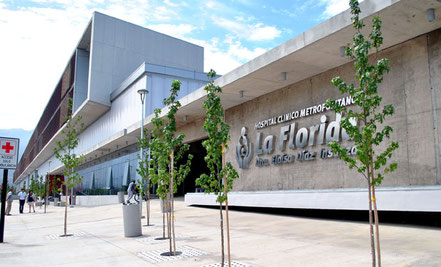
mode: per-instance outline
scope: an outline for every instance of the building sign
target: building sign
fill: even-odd
[[[317,145],[323,145],[332,141],[341,142],[351,140],[346,131],[340,128],[341,114],[336,113],[335,121],[330,121],[326,115],[322,115],[315,125],[300,128],[296,122],[286,125],[280,127],[279,135],[266,135],[262,132],[257,132],[256,136],[255,149],[252,149],[253,145],[248,141],[245,126],[241,130],[241,135],[236,146],[236,159],[240,168],[244,169],[248,167],[253,152],[256,154],[255,165],[259,167],[287,164],[297,161],[302,162],[314,160],[318,158],[325,159],[336,157],[330,148],[323,148],[318,151],[313,151],[312,148]],[[317,114],[329,110],[323,104],[318,105],[284,114],[265,120],[255,123],[256,130],[260,130],[267,127],[294,120],[299,118]],[[336,100],[336,102],[343,106],[353,105],[354,101],[350,96]],[[346,148],[348,155],[355,155],[357,150],[355,146],[349,146]],[[350,120],[352,126],[358,123],[354,120]],[[291,153],[296,149],[301,149],[296,153]],[[276,151],[280,153],[275,154]]]
[[[325,103],[317,105],[283,114],[255,123],[255,129],[262,129],[271,126],[290,121],[296,119],[313,115],[321,113],[330,110],[327,108]],[[343,97],[334,101],[343,107],[354,104],[354,99],[350,96],[346,96],[348,97]]]
[[[19,139],[15,138],[10,138],[0,137],[0,169],[16,169],[18,161],[18,157]]]

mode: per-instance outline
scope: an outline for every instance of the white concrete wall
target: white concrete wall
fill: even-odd
[[[279,147],[281,127],[296,123],[296,130],[320,124],[321,115],[326,115],[329,122],[336,119],[335,111],[329,111],[299,118],[261,129],[255,129],[255,123],[272,117],[324,103],[328,98],[337,99],[342,97],[341,92],[330,84],[331,79],[339,75],[345,82],[357,84],[354,80],[353,63],[348,63],[344,65],[254,99],[226,111],[226,120],[230,125],[231,145],[226,154],[226,162],[230,161],[239,173],[239,178],[234,181],[233,191],[286,190],[356,188],[363,188],[367,182],[355,169],[350,170],[344,161],[334,158],[320,159],[320,150],[329,148],[326,144],[320,145],[316,134],[314,145],[291,149],[286,143],[284,152]],[[424,35],[382,51],[378,54],[378,58],[388,58],[391,63],[391,70],[385,77],[378,89],[378,93],[384,99],[379,109],[391,103],[395,109],[395,115],[386,118],[385,123],[393,128],[390,141],[386,140],[376,150],[377,155],[385,150],[385,146],[391,141],[398,141],[399,147],[387,163],[398,163],[398,170],[386,176],[380,187],[432,186],[438,185],[436,160],[439,156],[436,152],[435,131],[432,89],[440,86],[437,81],[430,82],[429,62],[433,62],[432,69],[441,69],[439,64],[440,53],[429,58],[428,50],[441,51],[435,49],[435,44],[441,43],[441,39],[428,46],[427,39],[441,31],[437,30],[426,36]],[[257,154],[253,151],[248,168],[240,170],[235,157],[235,148],[241,134],[241,127],[248,127],[248,142],[253,144],[253,150],[257,147],[257,133],[264,137],[274,135],[274,152],[258,156],[271,162],[271,155],[291,154],[296,158],[291,163],[261,167],[256,166]],[[299,152],[305,150],[317,153],[317,159],[308,161],[297,161]],[[342,145],[348,147],[353,145],[353,141],[343,141]]]
[[[81,206],[100,206],[105,205],[118,204],[119,203],[117,195],[101,195],[97,196],[77,196],[76,199],[76,205]]]
[[[228,194],[228,200],[229,206],[260,207],[283,208],[310,209],[366,210],[368,209],[368,196],[367,189],[337,189],[335,190],[304,190],[282,191],[266,191],[232,192]],[[400,211],[441,212],[441,186],[434,186],[430,187],[385,188],[378,188],[376,192],[377,205],[379,210],[388,211]],[[210,205],[208,206],[220,205],[216,201],[216,196],[202,193],[189,193],[185,195],[185,203],[188,205]]]
[[[203,70],[203,48],[199,46],[129,23],[124,21],[95,12],[93,18],[90,65],[89,74],[89,89],[88,96],[89,100],[106,105],[110,105],[110,101],[109,97],[110,93],[120,85],[122,81],[130,75],[140,64],[144,62],[202,72]]]
[[[80,141],[78,146],[74,152],[79,153],[86,151],[94,146],[107,139],[118,132],[123,130],[136,123],[141,121],[141,102],[137,90],[146,88],[150,92],[146,97],[146,117],[153,113],[153,109],[163,107],[163,99],[168,96],[172,81],[177,79],[182,82],[180,95],[184,95],[202,86],[202,84],[205,82],[182,78],[178,78],[170,76],[147,73],[145,74],[114,100],[111,105],[111,109],[86,129],[80,136]],[[107,96],[110,98],[110,94]]]
[[[120,131],[141,120],[141,102],[137,90],[139,89],[146,88],[146,76],[141,78],[116,99],[112,102],[111,109],[102,116],[86,129],[83,132],[80,136],[80,142],[75,152],[80,153],[89,149]],[[110,99],[110,93],[106,96]]]

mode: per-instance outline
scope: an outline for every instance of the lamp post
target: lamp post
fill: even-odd
[[[141,104],[142,109],[141,116],[141,139],[145,138],[144,137],[144,132],[143,128],[144,126],[145,108],[145,103],[146,95],[148,94],[148,90],[146,89],[140,89],[137,91],[140,96],[141,101],[142,105]],[[144,152],[142,146],[141,149],[141,161],[144,162]],[[141,214],[142,216],[142,193],[141,195],[140,202]],[[149,225],[149,213],[148,215],[147,213],[147,225]],[[148,201],[147,199],[147,212],[148,213]]]
[[[147,177],[147,199],[146,203],[147,215],[147,225],[145,226],[151,226],[149,222],[150,212],[150,183],[149,176],[148,176]],[[148,157],[147,161],[150,162],[151,158],[151,151],[149,147],[148,153]],[[149,175],[148,173],[150,165],[148,164],[146,167],[147,176],[148,174]],[[151,138],[151,134],[150,132],[148,136],[148,137],[150,143]]]

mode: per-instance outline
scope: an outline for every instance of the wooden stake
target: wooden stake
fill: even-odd
[[[379,220],[377,207],[376,203],[375,192],[375,188],[376,187],[372,186],[372,199],[374,211],[375,229],[376,240],[377,258],[377,263],[379,267],[381,267],[381,253],[380,246],[379,227]]]
[[[174,183],[173,185],[174,177],[174,152],[173,149],[170,155],[171,161],[170,177],[171,179],[170,184],[171,182],[171,221],[173,245],[174,256],[176,256],[176,245],[175,238],[174,219],[175,218],[174,211]]]
[[[231,267],[231,261],[230,244],[229,225],[229,219],[228,206],[227,183],[225,173],[223,176],[224,190],[224,194],[226,198],[225,203],[226,223],[227,246],[228,266]],[[224,170],[226,165],[225,160],[226,162],[225,155],[225,146],[226,145],[222,144],[222,167]]]

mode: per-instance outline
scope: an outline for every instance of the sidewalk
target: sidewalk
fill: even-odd
[[[154,255],[168,250],[168,240],[160,241],[154,238],[162,236],[162,217],[157,199],[152,201],[151,223],[155,226],[143,227],[143,237],[124,238],[121,204],[97,207],[80,207],[68,208],[68,232],[75,235],[69,238],[58,238],[63,232],[64,207],[48,206],[48,213],[44,214],[42,209],[36,208],[37,213],[28,213],[27,205],[24,214],[18,214],[18,201],[14,201],[12,212],[13,216],[6,216],[5,244],[0,244],[0,266],[162,266],[221,266],[213,264],[220,262],[219,210],[184,206],[182,198],[175,202],[176,212],[176,240],[177,250],[184,253],[178,258],[163,257]],[[230,211],[230,226],[232,258],[238,266],[371,266],[368,223],[313,219],[246,212]],[[397,225],[380,225],[383,266],[441,266],[441,228],[401,226]],[[142,219],[142,224],[146,225],[146,219]]]

